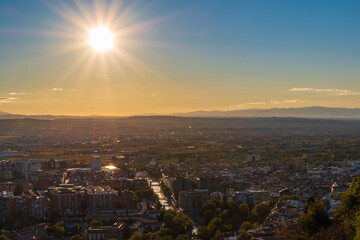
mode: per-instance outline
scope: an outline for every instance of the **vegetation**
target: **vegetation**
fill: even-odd
[[[73,236],[72,235],[71,240],[82,240],[83,238],[79,235],[77,234]]]
[[[130,240],[149,240],[162,239],[166,239],[173,240],[171,239],[182,240],[189,240],[189,235],[194,226],[194,224],[188,216],[184,214],[176,212],[175,210],[163,210],[163,208],[160,212],[160,220],[164,222],[164,226],[160,230],[156,232],[148,232],[145,234],[141,234],[140,232],[136,232],[131,236]]]
[[[278,234],[278,239],[293,239],[302,240],[309,239],[313,240],[330,239],[336,240],[339,239],[349,239],[360,240],[360,177],[358,177],[353,179],[352,183],[349,189],[342,194],[340,206],[336,209],[334,219],[330,219],[325,209],[324,203],[319,200],[309,199],[305,212],[301,216],[296,224],[285,227]]]
[[[279,202],[285,201],[288,200],[300,200],[299,196],[295,195],[283,195],[285,196],[281,196],[278,201]]]
[[[228,204],[226,200],[217,201],[219,200],[210,200],[205,203],[203,207],[201,216],[203,221],[205,225],[198,228],[198,233],[197,238],[205,240],[209,239],[213,239],[216,235],[224,237],[229,236],[231,232],[239,230],[241,228],[242,230],[241,239],[247,239],[248,235],[246,232],[247,230],[251,229],[253,224],[261,224],[266,218],[270,212],[273,205],[272,203],[260,203],[254,206],[254,207],[251,211],[249,207],[246,203],[238,204],[234,201],[229,202]]]
[[[171,189],[163,182],[161,182],[160,185],[161,189],[165,196],[166,195],[168,197],[169,197],[173,194]]]
[[[54,225],[47,225],[46,227],[46,231],[48,235],[55,235],[56,238],[59,238],[64,236],[65,234],[65,227],[64,222],[58,222]]]
[[[90,222],[90,226],[102,226],[103,224],[101,220],[93,220]]]

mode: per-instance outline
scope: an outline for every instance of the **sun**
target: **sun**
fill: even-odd
[[[112,33],[108,28],[104,27],[98,27],[96,28],[91,30],[89,36],[89,42],[90,44],[95,50],[103,52],[112,48],[114,44],[114,37]]]

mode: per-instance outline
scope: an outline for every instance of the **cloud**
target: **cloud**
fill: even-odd
[[[31,92],[25,93],[27,92],[10,92],[9,95],[32,95],[32,93]]]
[[[299,99],[298,99],[294,99],[292,100],[288,100],[282,101],[285,103],[302,103],[307,101]]]
[[[11,102],[15,100],[17,100],[17,98],[11,97],[0,97],[0,105],[2,103],[6,103]]]
[[[63,88],[52,88],[52,91],[63,91]]]
[[[265,102],[251,102],[246,104],[253,105],[262,105],[267,103]]]
[[[334,93],[334,94],[339,96],[350,95],[360,95],[360,93],[356,92],[353,92],[349,90],[345,89],[330,88],[324,89],[305,88],[292,88],[288,90],[291,91],[299,91],[297,92],[305,91],[309,92],[309,91],[313,92],[322,93]]]
[[[293,104],[306,102],[305,100],[297,99],[291,99],[289,100],[273,100],[269,101],[253,102],[243,103],[238,105],[238,108],[247,108],[252,105],[276,105],[289,103]]]
[[[360,95],[360,93],[356,92],[344,92],[336,94],[340,96],[347,95]]]
[[[292,91],[313,91],[316,89],[310,88],[292,88],[288,90]]]
[[[329,89],[317,89],[314,91],[319,92],[336,92],[347,93],[351,92],[351,91],[343,89],[336,89],[333,88]]]

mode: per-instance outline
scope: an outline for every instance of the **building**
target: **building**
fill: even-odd
[[[331,193],[332,193],[336,194],[345,192],[349,187],[349,185],[347,184],[340,184],[336,182],[334,182],[331,187]]]
[[[71,184],[60,184],[59,187],[50,187],[48,190],[49,197],[50,201],[50,206],[49,206],[51,211],[57,212],[62,216],[74,216],[78,215],[81,211],[81,199],[82,189]]]
[[[261,159],[260,154],[261,153],[255,152],[250,152],[247,154],[247,158],[248,162],[260,162]]]
[[[41,170],[41,161],[39,160],[32,160],[23,159],[19,160],[14,160],[15,166],[15,170],[20,173],[23,174],[27,173],[28,172],[34,172],[40,170]]]
[[[247,194],[248,204],[252,204],[255,205],[261,202],[268,201],[270,200],[270,192],[265,190],[251,190],[247,192]]]
[[[42,194],[37,191],[30,190],[28,191],[23,193],[24,196],[27,200],[27,204],[28,208],[27,215],[35,218],[40,220],[45,218],[45,208],[47,205],[46,199],[45,198]]]
[[[84,237],[84,239],[89,240],[97,240],[114,239],[121,240],[123,239],[124,229],[124,225],[120,223],[115,223],[111,226],[92,226],[88,228],[85,232]]]
[[[189,192],[183,191],[179,193],[179,202],[183,212],[193,214],[195,215],[199,213],[203,205],[209,198],[210,197],[209,192],[207,189],[196,189],[194,190]]]
[[[120,209],[127,209],[125,210],[132,209],[136,209],[137,207],[135,199],[135,196],[133,192],[132,191],[124,190],[124,192],[123,190],[119,196],[119,205]]]
[[[19,157],[23,157],[24,155],[24,153],[20,153],[16,151],[11,151],[10,150],[6,151],[0,152],[0,158],[6,158]]]
[[[118,191],[114,190],[107,186],[103,187],[97,186],[89,186],[85,188],[84,195],[84,202],[85,212],[88,218],[95,218],[95,217],[99,219],[99,216],[102,216],[102,218],[113,218],[115,214],[114,212],[118,205]]]
[[[174,194],[174,195],[177,199],[179,194],[181,191],[190,191],[194,189],[196,185],[195,182],[188,178],[182,177],[171,177],[163,176],[163,180],[166,185],[171,189]]]
[[[221,182],[218,178],[210,177],[200,177],[197,181],[197,188],[200,189],[208,189],[209,193],[220,191],[222,190]]]
[[[14,193],[10,192],[2,191],[4,192],[0,192],[0,222],[4,222],[5,221],[11,217],[11,201]]]
[[[234,200],[238,203],[248,203],[248,201],[247,194],[244,192],[237,191],[233,191],[232,193],[231,191],[231,195],[232,195]]]
[[[101,157],[99,156],[93,156],[91,160],[91,170],[94,171],[101,171]]]

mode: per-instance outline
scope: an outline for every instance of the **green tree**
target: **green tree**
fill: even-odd
[[[59,238],[65,235],[65,227],[64,222],[58,222],[52,227],[54,228],[54,232],[56,237]]]
[[[213,219],[212,219],[208,225],[208,228],[212,236],[213,235],[214,235],[217,230],[221,230],[222,224],[222,219],[218,217],[217,217]]]
[[[299,200],[300,198],[296,195],[283,195],[285,196],[281,196],[278,201],[279,202],[281,202],[287,200]]]
[[[0,240],[11,240],[4,235],[0,235]]]
[[[248,234],[245,230],[241,230],[240,233],[237,238],[239,240],[251,240],[251,238],[252,238],[250,234]]]
[[[264,222],[266,218],[269,214],[271,210],[271,208],[270,204],[265,203],[261,202],[254,206],[254,207],[251,212],[253,220],[258,223],[260,223],[260,224]]]
[[[239,206],[238,205],[235,201],[231,201],[229,205],[229,211],[232,215],[236,215],[237,214],[239,210]]]
[[[208,209],[204,211],[203,214],[203,220],[205,224],[208,224],[211,220],[212,219],[214,214],[213,210]]]
[[[184,234],[180,234],[182,235],[178,235],[176,238],[176,240],[189,240],[189,239],[188,235]]]
[[[315,200],[308,203],[306,210],[306,212],[301,215],[299,219],[300,229],[301,227],[302,232],[304,232],[306,236],[312,236],[316,233],[322,228],[327,227],[330,225],[330,220],[328,215],[324,208],[324,204],[323,202],[319,200]]]
[[[135,232],[131,237],[129,240],[143,240],[143,235],[139,232]]]
[[[199,239],[206,240],[210,240],[211,238],[211,234],[210,230],[206,227],[204,226],[200,226],[197,231],[197,238]]]
[[[72,232],[75,236],[77,234],[81,234],[81,228],[79,224],[74,224],[72,230]]]
[[[241,226],[241,230],[243,230],[247,231],[251,229],[252,228],[252,224],[250,222],[246,221],[244,222],[243,222]]]
[[[243,204],[240,204],[238,212],[240,218],[243,220],[248,217],[249,213],[250,213],[250,209],[248,205],[245,203],[241,203]]]
[[[90,222],[90,226],[102,226],[103,224],[101,220],[93,220]]]
[[[83,238],[79,235],[77,234],[73,236],[72,235],[71,240],[82,240]]]
[[[217,230],[214,235],[213,239],[216,240],[223,240],[224,239],[222,234],[221,231]]]

